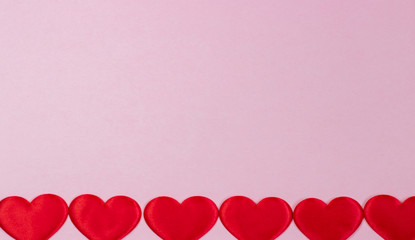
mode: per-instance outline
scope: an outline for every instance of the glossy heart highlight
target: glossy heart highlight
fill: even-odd
[[[90,240],[118,240],[123,238],[135,228],[141,217],[141,210],[138,204],[131,198],[124,196],[117,196],[110,199],[106,202],[95,196],[86,194],[88,195],[82,195],[73,200],[69,208],[69,215],[72,221],[79,231]]]
[[[409,198],[402,203],[397,199],[391,196],[385,195],[380,195],[372,198],[366,203],[364,211],[366,220],[373,230],[386,240],[411,240],[415,239],[415,197]]]
[[[353,199],[346,197],[340,197],[333,200],[328,204],[325,203],[319,199],[311,198],[304,200],[298,204],[294,211],[294,221],[301,232],[311,240],[344,240],[351,236],[356,231],[363,219],[363,211],[360,205]]]
[[[199,239],[209,231],[216,223],[218,216],[218,210],[215,204],[210,199],[203,197],[197,196],[195,197],[191,197],[182,202],[181,204],[174,199],[169,197],[159,197],[154,199],[148,203],[144,211],[144,216],[148,225],[158,236],[164,240],[195,240]]]
[[[284,200],[273,197],[265,198],[257,204],[250,199],[242,196],[236,196],[228,199],[223,203],[220,209],[220,219],[229,232],[239,240],[273,240],[283,233],[287,228],[291,222],[292,218],[292,211],[289,205]]]
[[[68,208],[66,202],[58,196],[49,194],[39,196],[30,202],[23,198],[14,196],[3,199],[0,203],[0,224],[1,228],[16,240],[47,240],[59,230],[66,220],[68,213]]]

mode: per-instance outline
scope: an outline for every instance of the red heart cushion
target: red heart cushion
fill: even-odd
[[[216,205],[210,199],[203,197],[197,196],[188,198],[181,204],[174,199],[167,197],[159,197],[154,199],[148,203],[144,211],[144,217],[149,227],[160,237],[164,240],[195,240],[199,239],[209,231],[216,223],[218,216],[218,211]]]
[[[366,203],[364,211],[366,220],[373,230],[386,240],[411,240],[415,239],[415,197],[408,198],[407,200],[402,203],[394,197],[386,195],[380,195],[372,198]]]
[[[20,240],[46,240],[56,233],[64,223],[68,214],[68,208],[66,202],[58,196],[50,194],[44,194],[46,195],[41,195],[34,199],[31,203],[20,197],[10,197],[3,199],[0,203],[0,225],[4,230],[6,232],[15,239]]]
[[[141,217],[141,210],[138,204],[131,198],[124,196],[117,196],[110,199],[105,203],[99,198],[93,195],[86,194],[75,198],[70,205],[69,210],[69,215],[72,221],[81,233],[91,240],[118,240],[123,238],[135,228]]]
[[[311,240],[345,240],[355,232],[361,223],[363,218],[363,211],[361,206],[353,199],[346,197],[340,197],[333,200],[327,205],[319,199],[311,198],[304,200],[298,204],[294,211],[294,220],[301,232]]]
[[[223,203],[220,209],[220,218],[224,225],[230,233],[240,240],[273,240],[283,233],[292,221],[292,211],[289,205],[282,199],[272,197],[264,199],[257,204],[250,199],[242,196],[236,196],[228,199]]]

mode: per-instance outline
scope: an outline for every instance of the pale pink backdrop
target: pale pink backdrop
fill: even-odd
[[[293,208],[303,198],[318,197],[325,201],[345,194],[364,204],[371,196],[382,193],[392,194],[402,200],[415,193],[415,1],[356,0],[278,1],[224,1],[220,0],[186,1],[135,0],[113,1],[22,1],[0,0],[0,174],[1,198],[12,195],[19,195],[31,200],[39,194],[51,192],[59,195],[69,202],[78,195],[91,192],[105,199],[122,193],[136,199],[142,207],[155,196],[168,195],[181,200],[193,195],[205,195],[219,204],[232,195],[246,195],[257,201],[267,196],[278,196],[288,201]],[[65,225],[52,239],[85,239],[68,220]],[[158,240],[142,220],[137,229],[124,239]],[[234,239],[219,222],[203,239]],[[381,239],[364,223],[352,239]],[[293,224],[279,239],[306,239]],[[11,239],[1,231],[0,239]]]

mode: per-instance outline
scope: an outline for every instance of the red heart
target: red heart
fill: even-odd
[[[361,206],[353,199],[346,197],[340,197],[333,200],[327,205],[319,199],[311,198],[304,200],[298,204],[294,211],[294,221],[302,233],[311,240],[344,240],[351,236],[356,231],[363,219],[363,211]]]
[[[380,195],[372,198],[366,203],[364,211],[366,220],[373,230],[386,240],[411,240],[415,239],[415,197],[409,198],[402,203],[397,199],[391,196],[385,195]]]
[[[240,240],[273,240],[283,233],[291,223],[292,217],[292,211],[289,205],[284,200],[273,197],[266,198],[262,200],[257,204],[250,199],[242,196],[236,196],[228,199],[223,203],[220,209],[220,218],[224,225],[230,233]]]
[[[6,232],[15,239],[20,240],[46,240],[56,233],[64,223],[68,214],[68,208],[66,202],[58,196],[50,194],[44,194],[46,195],[41,195],[34,199],[31,203],[23,198],[14,196],[3,199],[0,203],[0,225],[4,230]]]
[[[144,217],[149,227],[160,237],[164,240],[195,240],[199,239],[209,231],[216,223],[218,216],[218,210],[215,204],[210,199],[199,196],[195,196],[187,199],[181,204],[174,199],[167,197],[159,197],[154,199],[148,203],[144,211]]]
[[[92,240],[118,240],[123,238],[134,229],[140,220],[141,216],[141,210],[138,204],[131,198],[124,196],[119,196],[113,197],[104,203],[101,199],[93,195],[86,194],[79,196],[72,201],[69,208],[69,215],[72,221],[79,231],[89,239]]]

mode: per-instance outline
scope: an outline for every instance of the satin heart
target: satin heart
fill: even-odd
[[[292,218],[292,211],[289,205],[282,199],[272,197],[264,199],[257,204],[250,199],[242,196],[236,196],[228,199],[223,203],[220,209],[220,219],[229,232],[239,240],[273,240],[283,233],[287,228],[291,222]]]
[[[68,214],[68,208],[66,202],[58,196],[50,194],[43,195],[40,195],[31,202],[29,202],[23,198],[19,197],[10,197],[3,199],[0,203],[0,224],[1,228],[16,240],[46,240],[56,233],[64,223]]]
[[[195,240],[199,239],[209,231],[216,223],[218,216],[218,210],[215,204],[210,199],[203,197],[197,196],[188,198],[181,204],[174,199],[167,197],[159,197],[154,199],[148,203],[144,211],[144,217],[149,227],[160,237],[164,240]]]
[[[90,240],[118,240],[123,238],[135,228],[141,217],[141,210],[138,204],[131,198],[124,196],[119,196],[113,197],[104,203],[101,199],[93,195],[86,194],[75,198],[70,205],[69,210],[69,215],[72,221],[79,231]]]
[[[381,195],[371,198],[366,204],[364,210],[366,220],[373,230],[386,240],[415,240],[415,197],[409,198],[402,203],[397,199],[391,196],[385,195]]]
[[[311,240],[344,240],[351,236],[357,229],[361,223],[363,218],[363,211],[361,206],[353,199],[346,197],[340,197],[333,200],[327,205],[319,199],[311,198],[304,200],[298,204],[294,211],[294,221],[301,232]]]

